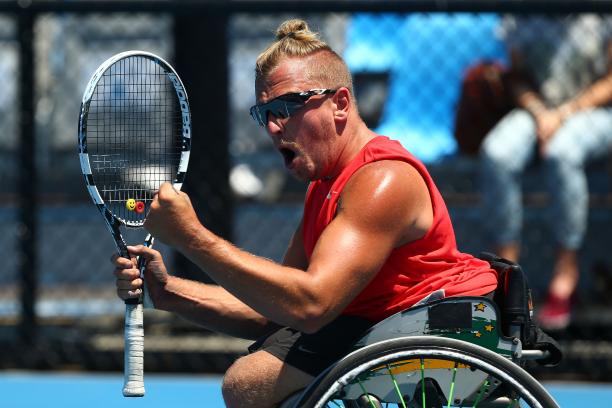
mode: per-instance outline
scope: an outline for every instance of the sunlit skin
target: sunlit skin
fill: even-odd
[[[287,149],[296,155],[290,162],[285,157],[285,164],[292,175],[301,180],[308,181],[335,175],[340,171],[347,158],[342,153],[347,143],[355,141],[337,136],[345,129],[339,128],[344,122],[339,123],[335,122],[334,109],[336,117],[355,113],[343,110],[343,106],[347,104],[348,92],[347,88],[343,88],[333,95],[315,95],[308,100],[305,107],[297,111],[289,118],[281,118],[270,116],[265,129],[279,151]],[[291,92],[300,92],[316,88],[322,88],[321,84],[305,80],[303,73],[304,60],[290,59],[273,71],[267,81],[261,81],[256,84],[256,92],[258,103],[264,103],[278,96]]]
[[[342,191],[336,217],[324,230],[310,258],[306,257],[302,240],[302,225],[298,225],[281,264],[245,252],[212,233],[199,220],[186,193],[174,190],[170,184],[163,184],[151,204],[145,227],[155,237],[179,251],[209,275],[219,286],[189,281],[168,274],[159,252],[142,246],[128,248],[132,256],[142,255],[147,260],[146,283],[156,308],[173,312],[213,330],[247,338],[258,338],[276,325],[289,326],[306,333],[313,333],[337,317],[374,277],[394,248],[423,237],[432,225],[433,211],[427,186],[418,171],[407,163],[398,161],[380,161],[366,165],[355,173]],[[340,87],[334,95],[313,96],[305,106],[288,119],[270,117],[265,129],[279,151],[289,149],[283,156],[288,170],[302,181],[336,176],[376,134],[369,130],[359,116],[349,90]],[[273,407],[291,393],[307,385],[313,378],[264,351],[259,351],[241,358],[228,371],[224,379],[223,392],[227,407]],[[256,90],[258,101],[263,102],[288,92],[297,92],[326,86],[302,80],[304,61],[284,60]],[[113,256],[118,294],[123,299],[138,296],[143,285],[134,261]]]

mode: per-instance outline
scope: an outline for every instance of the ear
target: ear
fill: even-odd
[[[352,108],[352,96],[349,91],[346,87],[340,87],[333,96],[333,98],[336,108],[334,112],[334,116],[335,120],[346,121],[349,113]]]

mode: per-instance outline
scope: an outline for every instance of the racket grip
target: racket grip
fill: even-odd
[[[143,315],[143,306],[141,302],[137,304],[126,304],[125,325],[125,329],[124,334],[125,338],[124,361],[124,380],[123,395],[126,397],[142,397],[145,393],[143,374],[144,360],[144,338]]]

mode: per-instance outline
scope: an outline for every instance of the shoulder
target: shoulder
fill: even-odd
[[[425,181],[417,169],[410,162],[399,160],[380,160],[366,164],[358,170],[351,176],[346,185],[345,190],[349,194],[354,193],[361,194],[370,192],[370,196],[387,192],[392,192],[398,194],[414,192],[426,187]]]
[[[352,175],[341,194],[338,209],[338,214],[353,220],[357,223],[376,230],[397,231],[402,242],[407,237],[411,239],[421,236],[423,232],[428,229],[432,218],[432,208],[431,199],[427,185],[419,171],[408,162],[397,160],[382,160],[367,164]]]

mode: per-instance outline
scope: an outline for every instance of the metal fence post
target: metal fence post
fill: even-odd
[[[27,8],[23,8],[18,14],[19,60],[19,119],[18,123],[19,133],[18,141],[19,145],[18,150],[21,163],[19,178],[18,197],[19,206],[18,213],[18,234],[19,238],[17,260],[19,271],[21,312],[20,316],[19,333],[21,340],[27,344],[32,344],[36,340],[37,324],[35,308],[37,292],[37,261],[36,242],[38,201],[37,200],[37,176],[35,160],[34,103],[34,78],[33,35],[34,13]]]
[[[228,70],[227,66],[228,52],[227,35],[228,15],[225,9],[211,6],[193,14],[180,14],[175,17],[175,65],[185,84],[189,97],[192,113],[193,141],[188,175],[184,187],[185,191],[189,194],[198,214],[207,228],[227,239],[231,239],[233,207],[233,202],[229,185],[229,125]],[[177,253],[176,269],[182,276],[209,281],[193,264]]]

